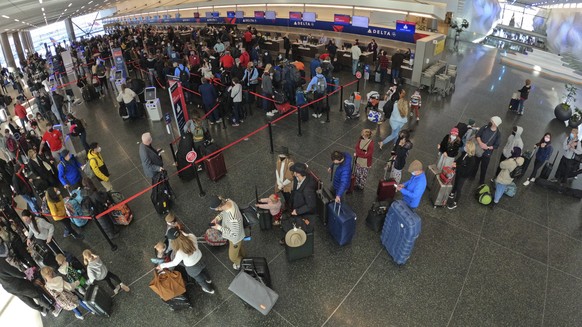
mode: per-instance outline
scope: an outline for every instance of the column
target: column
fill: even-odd
[[[23,49],[21,40],[20,39],[19,32],[13,32],[12,35],[18,58],[19,58],[20,62],[25,62],[26,60]]]
[[[30,54],[32,53],[31,50],[25,31],[19,33],[20,38],[25,54],[27,53]]]
[[[12,53],[7,33],[5,32],[4,32],[0,34],[0,42],[8,68],[12,71],[17,68],[14,59],[13,53]]]
[[[64,21],[67,33],[70,42],[76,41],[75,40],[75,35],[71,17],[64,20]]]

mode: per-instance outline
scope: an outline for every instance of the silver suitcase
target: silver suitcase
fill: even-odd
[[[430,199],[433,204],[435,208],[438,207],[444,206],[447,204],[448,196],[452,191],[453,187],[452,182],[449,184],[444,184],[441,180],[438,175],[435,178],[430,190]]]
[[[243,271],[241,271],[234,279],[231,283],[228,289],[234,293],[247,303],[256,309],[264,315],[268,314],[278,300],[278,294],[268,287]]]

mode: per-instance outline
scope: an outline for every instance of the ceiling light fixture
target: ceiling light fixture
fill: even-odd
[[[72,3],[69,3],[68,7],[71,7]]]
[[[41,8],[42,12],[44,12],[44,8]]]
[[[4,15],[1,16],[4,18],[8,19],[11,17]]]
[[[19,20],[17,19],[13,19],[17,22],[19,22]]]
[[[39,0],[39,3],[42,4],[43,2],[43,0]]]

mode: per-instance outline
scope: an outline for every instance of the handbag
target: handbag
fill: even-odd
[[[180,272],[176,271],[172,271],[165,269],[159,273],[154,269],[154,279],[149,283],[149,287],[165,301],[167,301],[177,296],[184,294],[186,291],[184,280]]]
[[[481,157],[482,157],[485,151],[486,150],[482,149],[479,145],[479,143],[476,139],[476,135],[475,137],[472,137],[470,141],[472,141],[475,145],[475,156],[480,158]],[[487,144],[497,135],[498,131],[498,130],[490,137],[491,138],[484,143]]]

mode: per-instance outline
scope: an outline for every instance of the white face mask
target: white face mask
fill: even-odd
[[[546,142],[550,142],[550,138],[549,137],[545,137],[547,138],[544,138],[545,143]]]
[[[456,140],[457,136],[455,135],[451,135],[450,138],[452,141]]]
[[[62,193],[59,191],[57,191],[56,194],[59,195]]]

